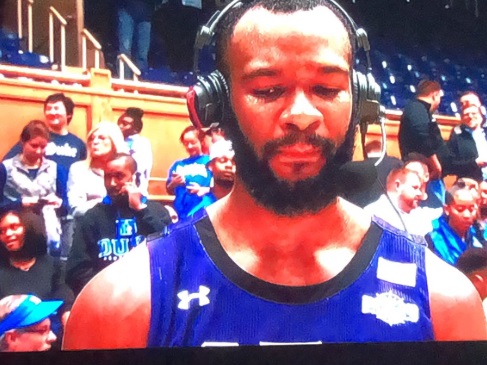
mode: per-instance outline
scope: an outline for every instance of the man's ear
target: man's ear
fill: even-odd
[[[401,186],[401,181],[398,179],[394,181],[394,184],[396,191],[399,191]]]
[[[14,330],[15,331],[10,331],[5,333],[4,338],[5,343],[7,344],[7,348],[11,351],[15,351],[17,342],[18,342],[18,333]]]
[[[209,161],[206,166],[208,170],[212,172],[213,174],[213,164],[214,164],[213,160],[211,161]]]

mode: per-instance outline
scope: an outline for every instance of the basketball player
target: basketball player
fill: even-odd
[[[447,340],[477,340],[486,338],[485,320],[479,296],[468,279],[427,251],[423,241],[412,242],[406,234],[373,220],[361,209],[338,197],[334,180],[339,166],[352,157],[357,101],[354,97],[352,75],[355,53],[351,24],[330,0],[257,0],[232,9],[219,25],[218,67],[227,80],[234,119],[225,119],[226,135],[233,141],[237,170],[234,188],[230,194],[190,220],[180,223],[167,234],[148,242],[105,270],[88,285],[74,305],[65,335],[64,349],[137,348],[163,346],[221,346],[337,342]]]

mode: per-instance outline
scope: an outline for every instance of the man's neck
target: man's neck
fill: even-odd
[[[481,131],[482,128],[480,124],[478,125],[474,128],[470,127],[466,125],[463,126],[473,132],[476,132]]]
[[[410,214],[413,209],[412,207],[405,203],[399,198],[401,197],[396,197],[395,199],[397,207],[401,210],[400,211],[406,214]]]
[[[68,128],[66,127],[64,127],[62,128],[58,130],[57,130],[50,128],[50,132],[54,134],[64,136],[68,134],[69,132],[68,133]]]
[[[233,187],[233,183],[231,184],[221,184],[216,181],[215,182],[215,183],[211,190],[211,191],[216,198],[218,200],[228,195],[231,191]]]
[[[343,270],[357,251],[370,225],[370,217],[359,208],[339,198],[316,214],[306,213],[292,217],[281,216],[259,205],[240,184],[236,183],[234,190],[226,197],[208,208],[208,212],[217,234],[225,251],[242,269],[263,280],[282,285],[312,285],[328,280]]]
[[[433,101],[431,97],[425,96],[421,96],[417,97],[417,99],[426,103],[429,105],[429,111],[432,112],[433,112],[432,107],[431,109],[432,103]]]
[[[466,237],[468,230],[464,230],[457,227],[454,227],[450,225],[450,226],[455,233],[464,241]]]

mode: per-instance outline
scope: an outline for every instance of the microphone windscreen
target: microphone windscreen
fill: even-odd
[[[351,161],[344,164],[340,167],[337,176],[336,183],[341,193],[348,195],[357,192],[363,191],[368,189],[376,182],[378,175],[376,166],[374,164],[375,160],[370,159],[362,161]]]

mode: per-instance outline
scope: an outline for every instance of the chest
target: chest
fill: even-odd
[[[44,196],[53,193],[55,193],[56,189],[57,171],[54,165],[50,165],[48,166],[42,166],[34,177],[25,169],[14,166],[7,167],[7,178],[5,188],[5,194],[13,197],[20,196]]]

